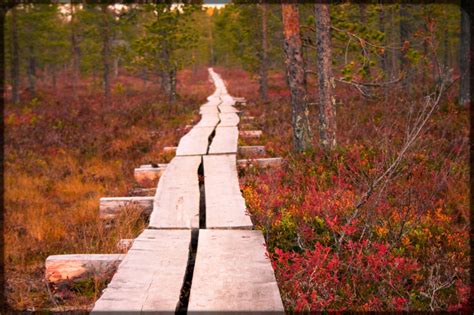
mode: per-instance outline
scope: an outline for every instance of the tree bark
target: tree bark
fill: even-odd
[[[71,19],[70,23],[71,27],[71,50],[72,56],[72,86],[73,96],[76,97],[77,95],[77,86],[79,78],[80,68],[80,50],[77,32],[76,28],[75,5],[71,3]]]
[[[113,66],[114,72],[113,71],[114,77],[114,79],[118,78],[119,74],[119,64],[120,58],[121,57],[117,56],[114,58],[114,62]]]
[[[392,80],[396,78],[400,77],[400,62],[399,64],[401,52],[396,49],[391,49],[389,53],[390,62],[391,66],[390,71],[390,76]],[[389,37],[391,43],[396,43],[399,39],[399,27],[398,29],[394,27],[389,27]],[[390,24],[393,26],[396,22],[395,18],[396,14],[395,8],[391,4],[391,7],[387,11],[390,15]]]
[[[56,66],[57,65],[53,64],[51,66],[52,85],[53,92],[56,93],[57,89],[57,73]]]
[[[459,104],[462,106],[468,106],[470,103],[470,70],[471,66],[470,45],[470,31],[471,33],[470,25],[469,14],[465,11],[468,7],[468,0],[461,0],[461,23],[460,46],[460,54],[459,65],[461,73],[460,84],[460,89]]]
[[[331,22],[329,12],[329,4],[322,4],[315,4],[316,35],[317,57],[317,70],[319,74],[319,97],[320,101],[319,124],[320,141],[323,148],[326,151],[334,149],[337,143],[336,138],[337,127],[336,120],[336,106],[333,91],[335,87],[335,82],[332,71],[331,58],[332,57],[330,32]]]
[[[402,49],[400,53],[400,70],[401,74],[405,77],[402,84],[405,89],[407,89],[409,85],[409,67],[408,60],[406,55],[409,44],[409,16],[408,11],[409,5],[401,2],[399,11],[400,19],[400,41]]]
[[[35,50],[33,44],[30,43],[28,46],[29,55],[28,58],[28,64],[27,73],[29,86],[28,87],[30,93],[33,98],[36,94],[36,67]]]
[[[260,73],[260,96],[264,102],[268,101],[268,82],[267,78],[268,68],[268,50],[267,27],[267,20],[268,4],[264,2],[260,3],[262,14],[262,48],[261,52]]]
[[[169,97],[169,101],[171,104],[175,104],[176,100],[176,96],[177,74],[177,70],[175,66],[172,66],[170,71],[169,72],[169,78],[170,88]]]
[[[11,49],[11,54],[12,58],[11,65],[11,73],[12,95],[12,102],[17,105],[20,101],[19,92],[19,70],[20,68],[19,51],[17,17],[16,7],[11,8],[12,15],[11,22],[11,38],[12,42]]]
[[[366,81],[371,75],[370,62],[370,54],[369,56],[368,52],[366,56],[363,48],[361,48],[361,53],[363,57],[363,69],[362,76],[364,81]],[[363,26],[369,27],[368,23],[366,3],[359,3],[358,8],[359,6],[359,10],[360,20]]]
[[[148,79],[147,77],[147,73],[145,69],[142,69],[141,73],[141,77],[143,81],[144,87],[145,89],[147,86]]]
[[[390,64],[388,56],[389,51],[386,48],[380,56],[380,68],[381,66],[383,76],[382,76],[385,81],[387,81],[390,76],[389,70],[390,68]],[[380,0],[379,7],[379,29],[381,33],[385,34],[382,44],[382,46],[386,46],[387,40],[387,36],[385,26],[386,19],[385,14],[385,10],[383,2],[383,0]],[[387,98],[388,94],[388,87],[384,87],[384,95],[385,99]]]
[[[170,85],[170,79],[169,75],[167,71],[160,71],[159,75],[160,75],[161,80],[160,81],[160,88],[161,92],[168,96],[170,95],[171,88]]]
[[[101,4],[102,18],[102,51],[103,73],[103,82],[104,94],[106,103],[108,103],[110,99],[110,57],[110,29],[108,13],[108,4]]]
[[[294,150],[298,152],[303,151],[311,147],[311,132],[309,124],[309,115],[307,103],[304,78],[304,64],[302,54],[302,44],[300,36],[299,17],[298,5],[294,2],[282,3],[282,11],[284,35],[285,39],[284,44],[284,48],[286,56],[287,79],[291,95],[292,119]]]

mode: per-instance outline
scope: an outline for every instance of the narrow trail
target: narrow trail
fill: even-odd
[[[176,312],[211,311],[284,311],[279,291],[270,262],[265,255],[265,242],[261,232],[254,229],[250,218],[246,213],[245,202],[239,188],[237,165],[239,112],[234,106],[236,101],[228,93],[222,78],[210,68],[209,72],[216,88],[214,92],[200,109],[201,119],[180,141],[175,156],[160,177],[152,203],[149,225],[133,242],[132,246],[122,260],[113,278],[93,308],[93,312],[138,311],[161,311]]]

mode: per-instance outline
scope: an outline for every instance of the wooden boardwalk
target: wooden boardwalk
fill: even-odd
[[[120,264],[117,271],[109,284],[95,304],[93,312],[131,311],[135,312],[158,311],[174,312],[179,311],[199,312],[206,311],[271,311],[284,312],[283,306],[271,264],[266,255],[265,243],[261,231],[254,230],[239,188],[237,165],[239,111],[234,107],[235,101],[227,92],[224,82],[216,72],[209,68],[210,75],[216,87],[215,91],[200,109],[201,119],[180,141],[174,158],[160,173],[159,181],[153,198],[149,226],[135,240]],[[109,209],[104,207],[104,213],[108,214]]]

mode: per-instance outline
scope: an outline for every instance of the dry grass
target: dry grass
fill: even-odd
[[[180,98],[177,105],[172,108],[166,105],[156,83],[151,83],[145,88],[142,82],[132,76],[122,76],[116,81],[111,106],[103,105],[101,92],[83,80],[77,101],[70,95],[71,87],[67,85],[60,85],[55,93],[46,85],[38,87],[38,99],[32,100],[23,95],[25,101],[17,107],[7,103],[5,114],[6,133],[5,142],[5,252],[6,296],[9,307],[13,310],[39,310],[44,309],[67,310],[89,309],[104,285],[104,279],[91,279],[87,282],[76,283],[70,291],[56,290],[51,296],[44,281],[44,262],[47,256],[55,254],[82,253],[117,253],[116,243],[123,238],[134,238],[146,226],[146,221],[137,209],[126,208],[109,229],[99,218],[99,198],[106,196],[126,196],[136,185],[133,178],[133,167],[151,162],[167,162],[172,156],[162,154],[162,147],[175,145],[184,133],[184,126],[198,117],[197,108],[213,90],[206,69],[202,67],[195,75],[186,70],[179,73],[178,91]]]

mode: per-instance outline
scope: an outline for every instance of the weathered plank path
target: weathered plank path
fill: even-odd
[[[237,169],[239,111],[234,107],[235,101],[227,92],[224,82],[212,69],[208,69],[216,90],[200,108],[201,120],[180,140],[175,156],[167,166],[159,171],[159,180],[152,203],[149,225],[134,241],[128,252],[124,255],[115,275],[95,305],[92,312],[139,311],[190,311],[271,311],[284,312],[280,294],[270,262],[265,255],[265,243],[261,231],[254,230],[249,216],[246,212],[245,201],[240,192]],[[139,176],[147,171],[138,169]],[[148,171],[146,176],[156,176]],[[109,215],[109,208],[102,210]]]

